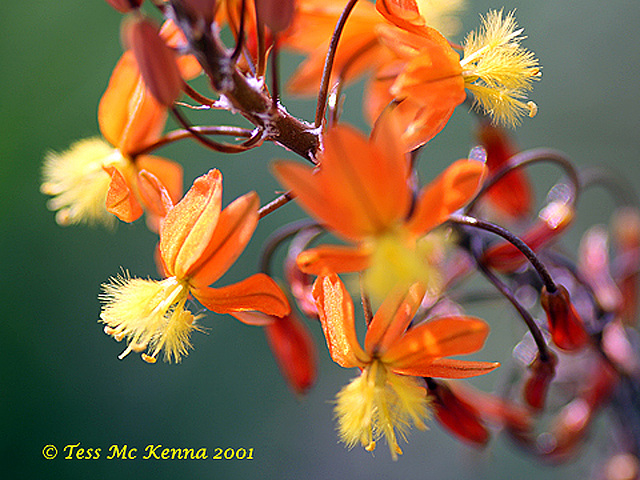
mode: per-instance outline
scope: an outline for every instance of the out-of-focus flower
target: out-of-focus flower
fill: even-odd
[[[49,208],[57,211],[56,220],[61,225],[83,223],[113,225],[115,216],[126,222],[132,222],[142,215],[144,206],[151,214],[148,219],[151,228],[157,231],[159,219],[140,191],[141,173],[155,177],[167,190],[173,203],[178,201],[182,193],[182,168],[176,163],[160,157],[148,155],[135,155],[138,151],[158,140],[166,123],[167,111],[149,92],[140,75],[137,63],[132,52],[127,50],[114,68],[107,88],[100,101],[98,112],[98,122],[104,140],[98,137],[82,140],[72,144],[69,150],[60,154],[52,152],[47,154],[43,170],[42,192],[53,197],[49,202]],[[178,45],[185,40],[172,22],[167,22],[161,32],[171,45]],[[193,58],[184,56],[180,60],[181,71],[186,78],[191,78],[199,73],[199,67]]]
[[[498,367],[498,363],[453,360],[444,357],[473,353],[481,348],[490,329],[484,321],[470,317],[444,317],[422,322],[408,328],[424,296],[424,287],[417,283],[406,289],[395,289],[384,301],[369,324],[363,348],[357,340],[353,304],[349,294],[337,275],[319,276],[314,285],[314,296],[331,358],[344,368],[360,368],[362,373],[338,393],[336,409],[340,438],[349,448],[360,442],[367,451],[375,450],[376,442],[384,434],[394,460],[402,452],[398,444],[398,435],[403,438],[411,424],[424,430],[429,410],[425,389],[416,377],[466,378],[488,373]]]
[[[182,200],[169,211],[161,227],[159,248],[161,260],[167,277],[161,281],[125,278],[119,278],[104,286],[102,297],[103,305],[100,319],[105,325],[105,332],[118,340],[126,337],[128,344],[120,359],[132,351],[141,351],[144,360],[153,363],[160,352],[164,349],[166,359],[177,361],[186,353],[189,346],[189,334],[194,328],[195,317],[184,307],[190,294],[207,308],[217,313],[228,313],[245,322],[242,312],[256,311],[280,317],[290,313],[289,304],[284,294],[271,278],[263,274],[256,274],[238,283],[219,288],[208,287],[224,274],[242,252],[252,236],[258,221],[258,198],[254,191],[237,199],[221,212],[222,176],[218,170],[212,170],[197,179]]]
[[[544,286],[540,295],[540,302],[547,315],[550,331],[554,344],[560,348],[567,351],[576,351],[585,346],[588,342],[589,338],[585,330],[583,322],[581,318],[570,299],[567,289],[560,284],[555,292],[549,292]]]
[[[475,193],[484,175],[485,167],[480,161],[458,160],[421,191],[411,212],[412,193],[409,183],[409,161],[406,157],[392,112],[381,118],[372,137],[368,140],[360,133],[345,125],[339,125],[329,130],[324,138],[324,149],[320,156],[320,167],[314,170],[294,162],[279,161],[273,166],[278,179],[295,194],[303,209],[343,239],[355,243],[356,247],[338,246],[321,246],[302,253],[297,261],[303,271],[317,275],[327,271],[337,272],[360,271],[369,268],[367,281],[370,293],[380,299],[399,281],[408,285],[416,281],[437,283],[436,273],[429,263],[430,243],[423,236],[447,219],[450,214],[464,205]]]

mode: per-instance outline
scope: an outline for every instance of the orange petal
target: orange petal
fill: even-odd
[[[158,218],[164,218],[169,211],[173,208],[174,204],[166,188],[156,176],[146,170],[141,170],[138,175],[137,179],[138,189],[142,201],[148,214]]]
[[[449,167],[421,191],[414,211],[406,226],[416,235],[423,235],[446,220],[450,215],[463,206],[475,195],[484,177],[486,170],[486,166],[478,161],[462,159],[456,162]]]
[[[166,108],[160,105],[147,90],[140,75],[138,67],[132,52],[127,51],[123,55],[114,69],[107,88],[101,99],[98,110],[98,120],[101,132],[105,139],[120,150],[125,155],[156,140],[161,134],[164,127],[167,115]]]
[[[143,210],[121,172],[116,167],[104,167],[105,171],[111,175],[111,180],[106,198],[106,209],[121,220],[129,223],[138,219],[142,215]]]
[[[222,187],[222,174],[216,169],[212,169],[206,174],[196,179],[191,188],[184,197],[166,216],[160,235],[160,251],[167,269],[173,276],[178,268],[183,275],[193,263],[198,260],[212,236],[218,222],[221,207]]]
[[[386,364],[391,364],[393,369],[405,369],[425,364],[429,365],[437,358],[455,355],[469,354],[481,349],[489,332],[489,326],[482,320],[472,317],[444,317],[425,322],[409,330],[383,355],[382,359]]]
[[[313,275],[327,275],[331,273],[346,273],[363,271],[369,266],[370,252],[364,248],[330,245],[324,245],[304,251],[297,256],[296,263],[302,272]]]
[[[257,273],[240,282],[220,288],[215,288],[208,287],[192,289],[191,292],[198,301],[211,311],[222,314],[227,313],[255,311],[279,317],[286,315],[290,312],[290,307],[285,295],[275,282],[268,276],[262,273]]]
[[[486,374],[494,370],[500,366],[500,363],[496,362],[468,361],[445,358],[437,358],[432,361],[428,361],[403,368],[393,368],[394,372],[409,375],[426,377],[445,378],[457,379],[468,378]]]
[[[425,292],[425,287],[417,282],[407,291],[394,291],[388,295],[375,314],[369,326],[365,339],[365,350],[369,352],[375,351],[381,355],[403,335],[408,327],[423,299]]]
[[[163,24],[160,30],[160,35],[165,41],[168,46],[174,49],[179,49],[187,47],[187,41],[183,33],[172,20],[166,20]],[[180,55],[177,59],[178,66],[181,74],[184,79],[189,80],[199,75],[202,70],[201,66],[193,55]]]
[[[353,303],[345,287],[336,274],[318,277],[314,283],[313,294],[317,307],[319,316],[330,354],[333,360],[340,365],[347,368],[364,366],[370,359],[369,355],[361,348],[356,336]]]
[[[215,229],[204,250],[200,253],[195,261],[191,261],[190,255],[184,265],[184,275],[191,278],[191,283],[197,287],[209,285],[214,282],[224,274],[240,255],[249,241],[258,223],[259,198],[255,192],[251,192],[237,199],[224,209],[220,215]],[[180,256],[176,263],[176,272],[183,272],[183,267]],[[199,247],[195,246],[194,252]]]
[[[167,190],[174,205],[181,199],[183,191],[183,170],[181,165],[173,161],[161,157],[144,155],[136,158],[135,162],[138,170],[146,170],[155,176]]]

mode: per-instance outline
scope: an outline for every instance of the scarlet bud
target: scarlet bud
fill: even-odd
[[[495,183],[486,193],[487,198],[496,209],[512,218],[522,217],[528,214],[531,210],[533,202],[533,193],[527,175],[521,170],[513,170]],[[494,174],[507,165],[510,158],[516,153],[516,149],[503,129],[485,122],[478,129],[478,137],[486,152],[486,163],[490,175]]]
[[[557,362],[557,357],[550,351],[549,356],[545,361],[541,360],[539,354],[529,367],[531,371],[530,375],[525,384],[523,393],[525,401],[530,407],[536,410],[541,410],[544,406],[549,386],[555,374],[555,369]]]
[[[127,13],[131,11],[140,7],[144,0],[106,0],[112,7],[122,13]]]
[[[273,32],[280,32],[286,30],[291,24],[295,10],[295,0],[255,0],[259,17],[269,28]]]
[[[182,86],[182,79],[179,71],[174,52],[168,47],[160,36],[156,25],[148,19],[141,16],[125,23],[123,27],[123,31],[126,44],[132,50],[146,86],[159,103],[169,108],[179,96]]]
[[[429,392],[433,401],[432,405],[434,409],[437,420],[446,428],[459,438],[480,447],[486,445],[490,437],[489,432],[480,419],[479,411],[473,406],[454,393],[444,382],[437,382],[434,380],[429,380]]]
[[[576,351],[583,347],[588,341],[588,336],[584,328],[582,320],[575,309],[572,303],[568,292],[565,287],[559,285],[557,290],[550,294],[544,286],[540,296],[541,304],[546,313],[553,342],[560,348],[567,351]]]
[[[304,394],[314,385],[316,377],[316,352],[311,336],[305,325],[292,314],[282,317],[273,317],[274,321],[264,326],[265,333],[270,346],[282,373],[289,384],[296,393]]]

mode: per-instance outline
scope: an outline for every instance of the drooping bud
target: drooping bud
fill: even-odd
[[[290,25],[293,19],[295,8],[295,0],[256,0],[256,6],[258,13],[260,19],[270,28],[272,32],[280,32],[286,30]]]
[[[159,34],[157,26],[150,20],[141,15],[123,24],[123,35],[126,44],[133,52],[143,79],[149,90],[159,103],[167,107],[172,106],[177,99],[182,88],[182,80],[174,52],[166,44]]]
[[[282,317],[273,317],[274,321],[264,326],[264,331],[272,351],[284,377],[295,392],[299,394],[304,394],[314,385],[316,377],[316,351],[310,333],[304,324],[292,314]]]
[[[614,264],[614,276],[622,294],[621,318],[628,325],[635,325],[637,321],[638,301],[638,288],[640,281],[640,213],[636,208],[627,207],[617,211],[612,222],[613,240],[618,251]]]
[[[489,432],[482,422],[478,410],[472,405],[451,390],[447,384],[430,379],[428,382],[429,392],[429,397],[432,401],[431,405],[434,410],[436,418],[442,425],[459,438],[476,446],[482,447],[486,445],[490,438]]]
[[[538,354],[529,367],[531,372],[524,386],[523,394],[525,402],[532,408],[536,410],[540,410],[544,408],[545,401],[547,396],[549,386],[555,375],[557,360],[556,355],[548,351],[549,356],[544,362]]]
[[[584,328],[583,322],[572,303],[567,289],[563,285],[558,285],[557,291],[550,293],[544,286],[541,292],[540,297],[541,304],[546,313],[553,342],[560,348],[567,351],[576,351],[585,346],[589,338]]]
[[[131,11],[140,7],[144,0],[106,0],[106,2],[110,4],[113,8],[122,13],[127,13]]]
[[[493,185],[486,193],[486,197],[496,209],[512,218],[522,218],[530,212],[533,204],[533,193],[527,175],[521,170],[512,170]],[[516,153],[516,149],[511,140],[504,129],[486,122],[482,122],[478,130],[477,135],[486,152],[486,163],[490,175],[495,174],[507,165],[510,158]]]

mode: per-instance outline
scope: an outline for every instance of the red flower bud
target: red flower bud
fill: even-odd
[[[148,19],[141,17],[137,17],[123,24],[123,32],[126,45],[132,50],[146,86],[159,103],[170,108],[178,97],[182,88],[182,80],[173,50],[168,47],[160,36],[156,25]]]
[[[286,30],[292,22],[295,10],[295,0],[255,0],[259,17],[269,28],[273,32],[280,32]]]
[[[273,317],[274,321],[264,326],[264,330],[269,344],[284,377],[295,392],[301,394],[305,393],[315,384],[316,374],[316,352],[311,336],[305,325],[292,314],[282,317]]]
[[[555,375],[555,368],[557,364],[557,357],[552,352],[548,352],[550,356],[546,361],[541,361],[539,354],[529,367],[531,371],[530,375],[525,384],[523,393],[525,401],[530,407],[536,410],[541,410],[544,406],[549,386]]]
[[[638,286],[640,279],[638,272],[640,268],[640,213],[636,208],[627,207],[617,211],[614,217],[612,227],[613,233],[612,237],[618,250],[618,254],[615,263],[615,277],[622,294],[621,316],[626,325],[637,324],[638,300]]]
[[[567,351],[576,351],[583,347],[588,341],[588,336],[584,328],[582,320],[575,309],[572,303],[568,292],[565,287],[559,285],[557,290],[550,294],[544,286],[540,296],[541,304],[546,313],[553,342],[560,348]]]
[[[112,7],[122,13],[127,13],[134,9],[139,8],[143,2],[143,0],[106,0]]]
[[[490,437],[489,432],[480,420],[480,416],[478,410],[455,393],[443,382],[437,382],[434,380],[429,380],[429,392],[436,418],[442,425],[459,438],[477,446],[482,446],[486,445]]]

